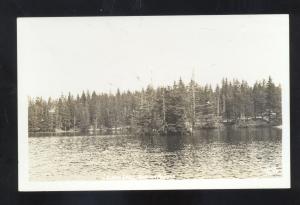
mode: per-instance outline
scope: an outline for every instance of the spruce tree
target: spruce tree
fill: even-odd
[[[272,113],[275,112],[276,108],[276,89],[271,77],[269,75],[268,83],[267,81],[266,88],[266,110],[268,117],[269,122],[273,121],[272,120]]]

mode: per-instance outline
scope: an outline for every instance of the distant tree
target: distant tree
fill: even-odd
[[[37,108],[37,104],[31,99],[29,99],[28,114],[28,126],[29,132],[39,131],[37,130],[39,129],[38,126]]]
[[[166,107],[166,118],[167,132],[170,133],[183,133],[186,131],[185,128],[186,116],[185,105],[185,101],[183,93],[182,94],[183,89],[183,85],[179,82],[179,85],[175,84],[173,85],[173,89],[167,89],[165,93],[165,97],[166,103],[165,101]]]
[[[254,117],[256,118],[258,116],[262,117],[264,112],[265,112],[266,99],[265,90],[264,84],[256,82],[254,85],[253,90],[253,95],[252,93],[253,98],[254,112]]]
[[[276,107],[277,101],[276,103],[277,98],[276,93],[276,88],[273,82],[271,77],[269,75],[268,83],[267,81],[266,88],[266,110],[268,117],[269,121],[271,121],[272,113],[275,112],[276,112]]]
[[[68,121],[69,126],[68,124],[68,129],[74,129],[76,126],[76,119],[75,102],[73,97],[70,92],[68,96],[68,98],[66,104],[66,110],[69,123]]]
[[[98,115],[99,115],[98,111],[98,107],[99,101],[95,92],[94,90],[92,93],[91,99],[89,101],[89,105],[90,121],[94,128],[96,129],[97,123],[98,125]]]
[[[275,88],[274,102],[275,100],[274,107],[274,111],[276,114],[276,120],[278,124],[281,124],[282,118],[282,108],[281,91],[281,87],[280,85]]]
[[[80,100],[83,105],[86,105],[87,101],[87,98],[84,91],[83,90]]]
[[[78,119],[80,130],[83,132],[87,132],[87,131],[89,128],[90,124],[90,120],[89,120],[90,118],[89,113],[88,106],[83,104],[79,104],[77,108],[78,110]]]

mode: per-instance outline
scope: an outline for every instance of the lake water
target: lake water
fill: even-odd
[[[256,177],[261,178],[281,176],[282,166],[281,130],[273,128],[245,128],[241,129],[228,128],[220,130],[202,130],[196,133],[192,136],[153,136],[149,137],[127,136],[67,136],[29,137],[29,165],[30,180],[37,181],[72,180],[103,180],[138,179],[187,179],[220,178],[251,178]]]

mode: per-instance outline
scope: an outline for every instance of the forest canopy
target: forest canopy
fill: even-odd
[[[281,124],[281,89],[280,85],[275,85],[271,77],[266,80],[264,79],[256,82],[251,86],[245,81],[223,79],[220,85],[216,85],[214,90],[211,85],[201,85],[193,80],[186,84],[180,79],[173,84],[168,86],[155,88],[150,85],[139,91],[130,91],[122,92],[118,89],[115,94],[101,93],[98,94],[94,91],[84,91],[79,95],[74,96],[70,93],[67,95],[62,95],[57,99],[44,99],[41,97],[29,98],[28,117],[29,132],[43,132],[74,131],[86,132],[89,130],[106,130],[124,128],[138,130],[145,132],[152,131],[159,131],[166,128],[170,131],[175,132],[181,131],[185,129],[189,126],[207,128],[218,126],[217,124],[223,124],[228,123],[235,124],[243,120],[250,120],[262,119],[270,124],[275,125]]]

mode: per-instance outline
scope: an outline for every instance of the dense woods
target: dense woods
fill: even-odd
[[[245,81],[223,79],[220,85],[218,85],[213,89],[211,85],[206,85],[202,86],[193,80],[186,84],[180,79],[170,86],[154,88],[150,85],[143,90],[122,92],[119,90],[114,94],[100,93],[84,91],[79,95],[74,96],[70,93],[66,96],[62,95],[59,99],[54,99],[30,98],[28,110],[29,116],[28,120],[29,132],[81,132],[96,131],[109,133],[118,130],[124,130],[134,132],[139,132],[144,134],[151,133],[180,133],[199,128],[214,128],[222,126],[226,124],[243,126],[247,126],[254,122],[263,122],[269,125],[277,125],[281,124],[281,86],[274,84],[271,77],[266,80],[257,81],[252,87]]]

